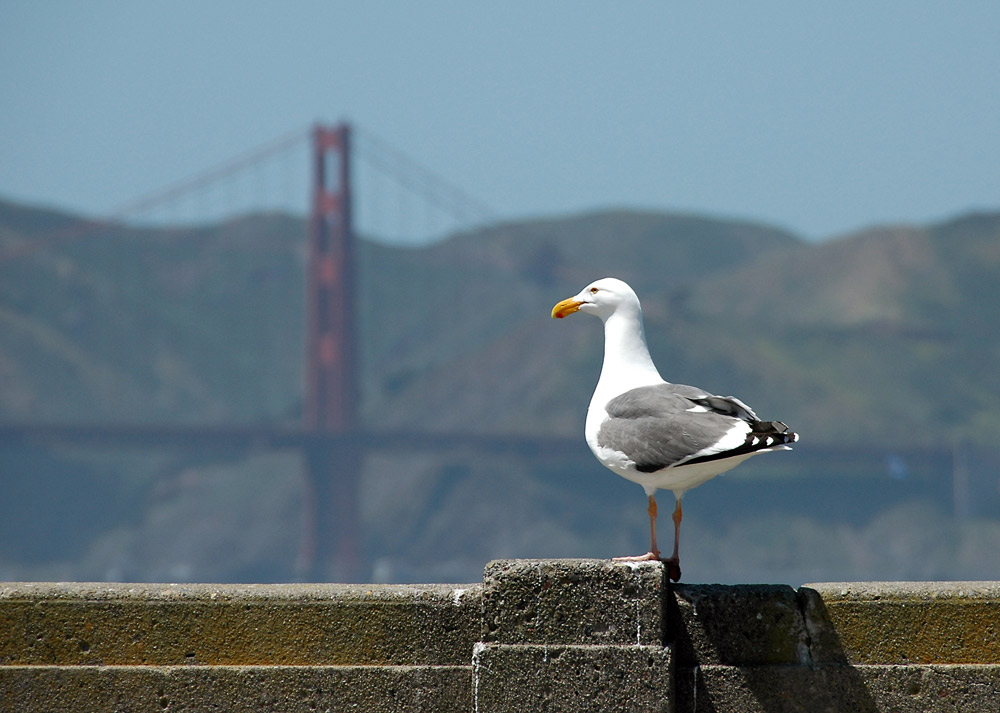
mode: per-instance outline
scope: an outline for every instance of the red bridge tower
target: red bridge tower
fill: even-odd
[[[300,576],[327,581],[356,581],[360,575],[358,486],[363,451],[357,442],[359,393],[357,373],[354,242],[351,209],[351,135],[349,126],[344,123],[334,127],[316,126],[313,132],[313,194],[309,227],[306,275],[306,332],[303,428],[313,437],[305,449],[306,482],[302,548],[298,565]]]

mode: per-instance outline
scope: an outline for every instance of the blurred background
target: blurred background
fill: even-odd
[[[582,425],[604,346],[599,322],[583,317],[553,323],[550,307],[600,276],[619,276],[642,298],[651,350],[665,378],[741,397],[763,418],[784,420],[802,435],[794,452],[759,457],[686,495],[682,553],[686,581],[789,583],[877,579],[997,579],[1000,575],[1000,96],[1000,7],[982,2],[935,8],[896,2],[805,9],[794,3],[509,3],[493,8],[443,2],[356,7],[345,3],[33,3],[10,0],[0,8],[0,580],[228,581],[476,581],[488,559],[504,557],[605,557],[642,552],[648,540],[642,489],[604,470],[585,448]]]

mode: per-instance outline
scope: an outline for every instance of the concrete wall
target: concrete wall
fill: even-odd
[[[933,711],[1000,711],[1000,583],[855,583],[810,585],[797,590],[781,585],[670,585],[659,563],[619,564],[596,559],[490,562],[481,584],[454,586],[264,585],[0,584],[0,711],[404,711],[500,713],[511,711]]]

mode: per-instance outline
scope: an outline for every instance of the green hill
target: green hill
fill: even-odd
[[[590,388],[598,374],[602,344],[599,327],[589,319],[550,323],[547,310],[556,299],[572,294],[592,279],[608,274],[622,276],[634,284],[643,299],[651,350],[667,379],[743,395],[763,413],[780,415],[819,443],[889,444],[900,447],[962,441],[988,445],[1000,441],[1000,415],[994,397],[1000,390],[1000,355],[991,336],[1000,334],[1000,216],[967,216],[930,227],[879,228],[821,244],[809,244],[767,228],[686,217],[606,213],[514,226],[449,241],[410,265],[427,281],[406,299],[391,299],[375,307],[388,337],[401,340],[376,353],[392,356],[375,367],[384,379],[371,378],[385,408],[371,407],[374,420],[398,427],[419,414],[425,427],[511,431],[545,429],[564,434],[578,434]],[[392,328],[394,315],[400,308],[409,331]],[[503,394],[482,386],[484,382],[505,383]],[[411,343],[428,351],[419,359]]]
[[[1000,442],[1000,418],[995,399],[1000,390],[1000,351],[996,350],[1000,326],[1000,215],[969,215],[932,226],[873,229],[830,242],[787,253],[732,271],[712,285],[702,285],[683,303],[683,314],[695,324],[712,324],[745,345],[747,362],[776,365],[785,378],[771,389],[781,413],[791,413],[804,431],[826,440],[860,443],[870,440],[906,445],[940,442],[974,442],[986,445]]]

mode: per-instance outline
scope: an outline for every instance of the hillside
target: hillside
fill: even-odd
[[[944,442],[1000,442],[1000,417],[995,400],[1000,390],[1000,351],[996,348],[1000,327],[1000,215],[968,215],[933,226],[876,228],[800,251],[791,251],[730,272],[692,292],[678,308],[694,324],[715,324],[748,346],[747,361],[766,361],[779,367],[784,376],[778,404],[783,413],[792,412],[803,430],[851,442],[878,440],[901,444]],[[801,404],[812,402],[813,408],[803,411]]]
[[[600,366],[600,328],[589,319],[550,323],[548,307],[599,275],[621,275],[636,285],[643,299],[651,350],[667,379],[743,395],[764,414],[778,413],[817,442],[910,446],[961,441],[988,444],[1000,442],[1000,353],[988,335],[1000,335],[1000,279],[1000,216],[967,216],[933,226],[876,228],[822,244],[809,244],[761,227],[666,216],[601,214],[505,228],[506,233],[464,236],[432,251],[440,273],[428,278],[428,286],[476,273],[430,309],[418,299],[408,301],[406,322],[432,343],[450,345],[419,364],[407,364],[415,356],[402,341],[385,350],[394,357],[376,367],[393,387],[374,417],[381,423],[400,426],[419,411],[426,428],[541,429],[571,436],[582,428],[583,410]],[[505,384],[504,393],[482,388],[484,377]],[[393,313],[394,305],[378,307],[380,316]],[[449,294],[437,286],[435,297]]]
[[[847,451],[1000,442],[1000,315],[1000,215],[968,215],[935,225],[877,228],[813,245],[781,230],[737,221],[645,212],[607,211],[499,225],[422,249],[393,248],[364,240],[359,247],[363,415],[369,427],[579,435],[602,353],[599,323],[586,317],[553,322],[550,306],[599,276],[617,275],[633,283],[643,300],[651,349],[666,378],[740,395],[764,417],[781,417],[803,434],[802,449],[705,485],[692,495],[690,548],[702,557],[702,575],[730,581],[748,571],[780,582],[832,577],[816,568],[816,554],[855,573],[895,571],[896,576],[980,576],[1000,549],[1000,525],[949,525],[939,508],[952,491],[937,463],[906,462],[909,479],[883,480],[884,472],[804,471],[810,445],[834,445]],[[301,408],[304,224],[286,215],[248,216],[219,225],[145,229],[82,222],[72,215],[0,202],[0,419],[12,421],[88,420],[205,423],[296,423]],[[266,453],[215,457],[186,453],[12,452],[0,451],[0,578],[288,579],[295,556],[301,489],[296,455]],[[503,456],[486,462],[472,453],[372,455],[361,473],[366,549],[378,579],[473,580],[485,559],[503,556],[605,556],[633,550],[645,538],[640,490],[607,474],[591,460],[580,438],[580,450],[561,463]],[[953,539],[931,559],[896,559],[882,544],[897,537],[918,543],[929,522]],[[801,549],[771,550],[784,530],[795,530]]]
[[[80,222],[50,211],[14,210],[12,219],[6,219],[9,205],[0,205],[0,358],[0,417],[12,420],[85,420],[163,422],[276,420],[293,416],[301,360],[287,355],[287,345],[302,342],[301,222],[279,216],[262,216],[199,229],[131,230]]]

